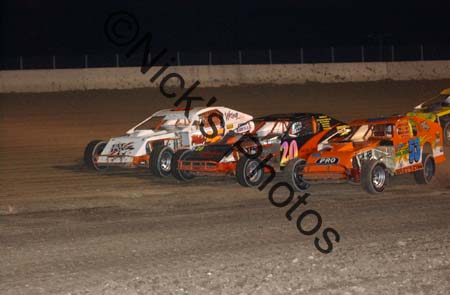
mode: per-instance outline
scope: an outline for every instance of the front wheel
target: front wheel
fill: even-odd
[[[241,157],[237,163],[236,172],[236,177],[237,181],[241,186],[248,187],[255,187],[262,183],[264,176],[264,168],[261,164],[259,160],[255,159],[250,159],[246,157]]]
[[[296,159],[288,162],[286,166],[283,171],[283,178],[284,178],[286,182],[290,184],[294,190],[300,192],[309,189],[310,185],[310,184],[306,182],[303,178],[303,172],[306,161],[303,159]]]
[[[430,154],[425,153],[422,155],[422,159],[423,169],[418,171],[414,172],[414,177],[416,181],[416,183],[421,184],[429,184],[432,180],[433,177],[435,173],[435,164],[433,156]]]
[[[361,170],[361,184],[363,189],[368,193],[375,194],[383,192],[387,186],[389,175],[385,165],[381,162],[377,160],[370,160],[363,163]]]
[[[178,161],[181,160],[185,159],[192,151],[187,149],[182,149],[184,150],[178,150],[173,156],[171,165],[172,175],[178,180],[183,181],[187,181],[191,180],[196,177],[195,176],[192,172],[178,169]]]
[[[101,140],[94,140],[90,142],[89,142],[84,151],[84,161],[87,167],[99,171],[103,171],[105,170],[109,167],[107,166],[98,165],[97,160],[103,151],[106,145],[106,142]]]
[[[150,169],[153,174],[159,177],[166,177],[170,176],[171,172],[171,163],[173,155],[173,151],[170,147],[161,145],[154,148],[150,155]]]

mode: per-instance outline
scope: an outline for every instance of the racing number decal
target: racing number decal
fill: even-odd
[[[412,164],[415,162],[419,162],[421,155],[421,150],[419,138],[415,138],[417,139],[412,139],[408,141],[409,149],[409,163]]]
[[[281,145],[281,156],[280,165],[282,165],[286,164],[289,160],[294,159],[298,157],[298,146],[296,141],[294,140],[289,143],[288,141],[283,142]]]

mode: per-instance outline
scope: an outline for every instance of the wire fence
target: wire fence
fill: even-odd
[[[284,64],[362,62],[420,61],[431,60],[450,60],[450,44],[445,45],[439,44],[417,44],[419,45],[397,46],[392,45],[384,46],[341,46],[321,48],[302,48],[286,50],[272,49],[254,50],[216,51],[168,51],[161,60],[156,61],[156,65],[162,65],[172,58],[172,65],[222,65],[245,64]],[[59,55],[49,56],[30,56],[0,57],[0,70],[42,69],[90,68],[107,67],[133,67],[142,65],[142,53],[137,52],[134,56],[127,57],[123,54],[89,54],[78,56]],[[152,49],[149,56],[155,56],[161,51]]]

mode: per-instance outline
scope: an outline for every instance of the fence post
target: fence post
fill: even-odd
[[[304,52],[302,47],[300,50],[300,54],[301,64],[305,63],[304,62]]]
[[[242,65],[242,54],[241,50],[238,50],[238,60],[240,65]]]
[[[420,46],[420,57],[421,61],[424,61],[424,47],[422,43]]]
[[[335,61],[335,55],[334,48],[332,45],[331,50],[331,62],[334,63]]]
[[[115,55],[116,59],[116,67],[120,67],[120,65],[119,54],[117,54]]]
[[[177,65],[180,66],[181,64],[180,52],[178,50],[176,54],[177,54]]]
[[[269,52],[269,64],[272,64],[272,52],[270,48],[268,52]]]
[[[23,70],[23,58],[21,55],[19,58],[19,66],[20,70]]]
[[[365,49],[363,44],[361,47],[361,61],[364,62],[365,62]]]
[[[395,58],[394,45],[391,45],[391,61],[395,61]]]
[[[56,69],[56,57],[54,54],[52,57],[52,63],[53,69]]]
[[[212,53],[210,50],[208,54],[209,58],[209,65],[212,65]]]
[[[88,55],[84,55],[85,68],[88,68]]]

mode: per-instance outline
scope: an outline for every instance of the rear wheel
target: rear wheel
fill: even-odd
[[[171,163],[173,155],[173,152],[171,148],[167,146],[156,146],[150,155],[150,169],[153,174],[160,177],[166,177],[170,176],[171,172]]]
[[[433,156],[430,154],[425,153],[422,155],[422,159],[423,169],[418,171],[414,172],[414,177],[417,183],[420,184],[429,184],[432,180],[433,177],[435,173],[435,164]]]
[[[191,150],[184,149],[182,150],[178,150],[173,156],[171,166],[171,172],[173,176],[177,179],[181,181],[187,181],[191,180],[196,177],[195,176],[193,172],[178,169],[178,162],[179,160],[183,160],[188,154],[192,152]]]
[[[381,162],[377,160],[370,160],[362,163],[361,174],[361,184],[363,189],[368,193],[375,194],[383,192],[388,182],[389,175],[385,165]]]
[[[97,160],[99,156],[100,156],[106,145],[106,142],[101,140],[94,140],[90,142],[89,142],[84,151],[84,161],[87,167],[98,171],[102,171],[106,170],[109,166],[102,166],[97,164]]]
[[[445,145],[450,146],[450,121],[449,121],[445,123],[443,128],[443,132]]]
[[[310,184],[306,182],[303,178],[303,170],[306,163],[307,162],[303,159],[296,159],[289,161],[283,171],[283,177],[286,182],[290,184],[295,191],[304,191],[310,188]]]
[[[256,159],[250,159],[246,157],[241,157],[237,163],[236,172],[236,178],[238,183],[243,186],[248,187],[253,187],[257,186],[262,183],[264,176],[264,169],[263,165],[260,165],[260,161]]]

